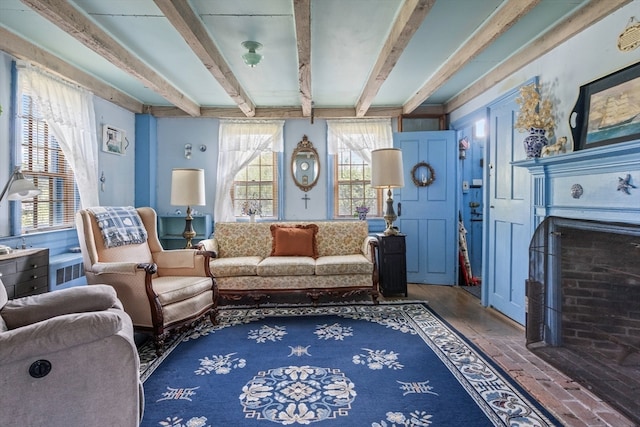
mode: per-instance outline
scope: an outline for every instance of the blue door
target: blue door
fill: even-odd
[[[522,138],[514,129],[514,122],[519,108],[515,101],[518,92],[515,91],[489,107],[489,114],[491,127],[488,151],[489,164],[487,180],[489,183],[487,204],[489,205],[485,219],[487,230],[486,279],[483,275],[483,290],[486,294],[488,304],[519,323],[524,324],[525,316],[525,281],[528,275],[528,248],[531,235],[530,179],[527,169],[513,166],[512,162],[526,157],[522,144]]]
[[[457,145],[454,131],[432,131],[394,133],[394,147],[402,149],[405,180],[405,186],[394,191],[394,201],[401,202],[400,216],[396,222],[401,232],[406,235],[407,265],[407,280],[411,283],[446,285],[455,285],[458,268],[458,222],[456,196]],[[431,178],[435,179],[428,185],[422,185],[423,181],[428,183]]]

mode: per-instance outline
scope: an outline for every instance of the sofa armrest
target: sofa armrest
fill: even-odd
[[[0,333],[0,360],[3,364],[27,358],[36,357],[73,347],[92,342],[114,335],[123,328],[123,322],[118,313],[107,311],[99,312],[67,314],[19,328]]]
[[[377,239],[372,236],[367,236],[364,240],[361,250],[363,255],[371,262],[374,262],[375,252],[375,247],[377,244]]]
[[[92,285],[94,286],[75,287],[27,297],[9,300],[0,313],[10,330],[66,314],[100,311],[119,306],[119,302],[114,288],[108,285]]]
[[[216,258],[217,257],[218,249],[218,243],[216,239],[215,238],[211,238],[209,239],[205,239],[200,241],[197,246],[200,249],[208,251],[213,252],[213,254],[212,258]]]

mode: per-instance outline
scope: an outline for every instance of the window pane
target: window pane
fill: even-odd
[[[74,176],[55,137],[50,132],[47,124],[42,117],[28,93],[23,93],[21,97],[21,109],[19,117],[19,124],[21,128],[21,138],[22,170],[26,178],[30,179],[41,190],[41,194],[35,198],[22,201],[21,206],[21,215],[22,233],[59,228],[68,228],[74,226],[74,215],[79,206],[79,198],[75,184]]]
[[[234,216],[239,217],[248,214],[250,207],[253,212],[256,208],[260,208],[257,214],[263,217],[277,217],[277,211],[278,186],[277,177],[277,161],[276,154],[270,151],[262,153],[245,168],[237,173],[235,178],[232,193],[232,198],[234,202]]]
[[[335,194],[334,217],[352,217],[356,216],[356,207],[365,206],[369,208],[368,216],[372,217],[381,216],[382,211],[380,191],[372,188],[370,184],[371,176],[371,167],[355,152],[350,151],[346,146],[342,145],[335,157]]]

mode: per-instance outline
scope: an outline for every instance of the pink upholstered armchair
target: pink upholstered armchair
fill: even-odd
[[[123,310],[114,290],[110,286],[75,287],[27,297],[10,300],[0,279],[0,426],[137,426],[142,416],[144,404],[144,392],[139,377],[139,362],[131,319]]]
[[[76,215],[76,222],[83,259],[86,278],[89,284],[108,284],[114,287],[136,329],[151,332],[155,340],[156,350],[159,354],[163,351],[164,341],[169,333],[192,326],[208,315],[215,324],[217,312],[217,285],[209,269],[210,252],[189,249],[163,250],[157,235],[157,214],[151,207],[136,208],[116,208],[130,215],[123,223],[135,226],[136,221],[141,221],[139,231],[147,238],[143,238],[135,231],[119,239],[114,234],[115,227],[104,217],[106,208],[94,208],[81,210]],[[108,230],[111,225],[111,235],[103,234]],[[95,215],[100,215],[100,227]]]

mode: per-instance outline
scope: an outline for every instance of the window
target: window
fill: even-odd
[[[28,93],[22,93],[20,106],[19,123],[21,128],[20,141],[20,149],[22,157],[22,171],[42,192],[38,197],[21,201],[21,228],[23,233],[73,227],[74,223],[74,215],[79,206],[79,198],[75,185],[74,175],[59,145],[32,99]]]
[[[377,217],[382,216],[382,191],[371,188],[371,154],[373,150],[392,147],[393,143],[393,136],[390,119],[344,119],[340,120],[327,120],[327,136],[328,154],[333,157],[333,218],[344,218],[357,216],[356,207],[365,206],[369,208],[367,215]]]
[[[232,189],[232,197],[234,208],[234,216],[239,217],[243,216],[243,205],[251,205],[260,207],[260,211],[257,216],[268,217],[277,217],[278,209],[277,155],[271,149],[263,152],[251,162],[235,176]]]
[[[371,187],[371,166],[366,162],[354,151],[350,150],[343,144],[339,144],[338,152],[335,156],[334,199],[334,217],[339,218],[352,217],[356,215],[356,206],[365,206],[369,207],[368,216],[381,216],[381,192]]]

